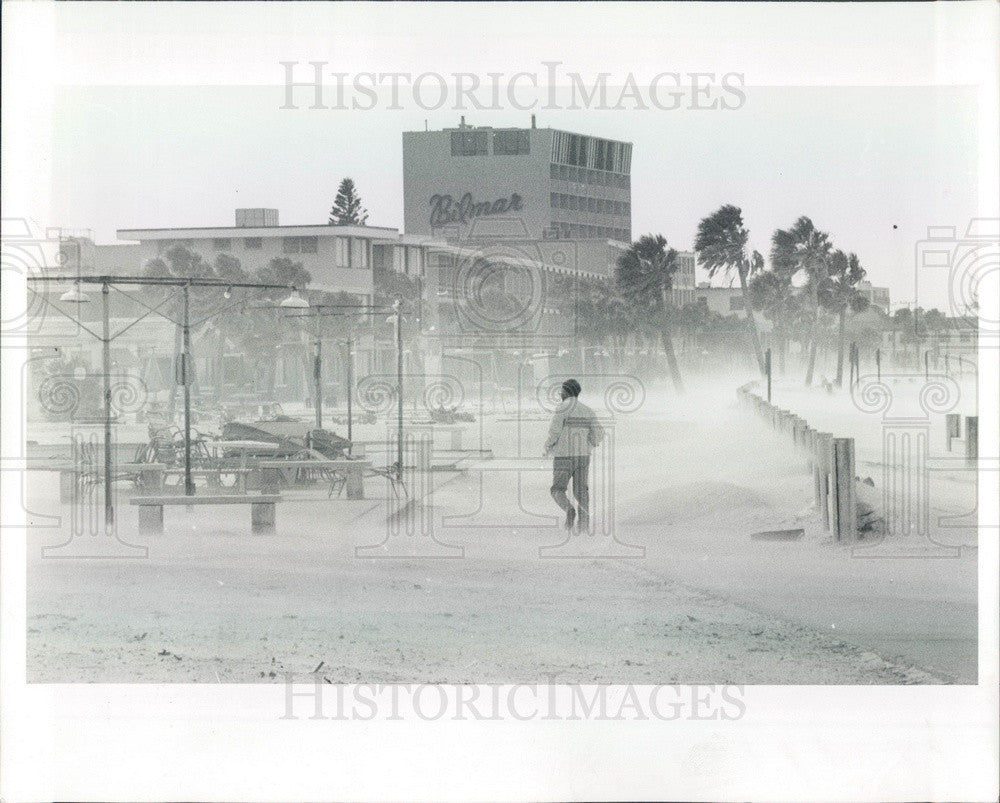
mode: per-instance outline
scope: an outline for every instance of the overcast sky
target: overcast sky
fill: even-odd
[[[912,297],[913,250],[929,225],[957,224],[974,216],[976,199],[975,95],[963,88],[747,88],[744,108],[728,111],[536,111],[539,125],[633,141],[632,185],[633,233],[662,232],[674,248],[690,249],[699,219],[725,202],[742,207],[754,247],[767,254],[771,232],[805,214],[830,235],[837,247],[858,253],[874,282],[888,285],[899,302]],[[401,131],[457,125],[461,111],[309,110],[306,90],[299,110],[281,110],[282,95],[273,88],[195,87],[86,87],[65,89],[56,108],[52,180],[53,218],[68,228],[92,228],[98,241],[113,241],[116,228],[233,225],[233,209],[243,206],[278,207],[283,224],[324,223],[341,177],[351,175],[361,191],[373,225],[403,226]],[[465,111],[469,123],[499,126],[530,124],[528,111]]]
[[[48,192],[43,225],[91,229],[99,242],[113,242],[117,228],[232,225],[235,207],[276,206],[284,223],[324,223],[341,177],[354,177],[375,225],[403,225],[401,131],[454,126],[462,113],[472,125],[527,126],[531,116],[502,99],[500,110],[423,110],[405,90],[398,110],[308,110],[309,90],[299,90],[301,109],[284,111],[283,61],[328,60],[327,73],[403,71],[535,73],[544,84],[544,61],[561,61],[561,75],[576,70],[588,80],[605,71],[615,86],[633,72],[641,86],[662,71],[741,73],[746,100],[735,110],[656,109],[602,110],[534,110],[539,125],[632,141],[632,233],[661,232],[679,250],[691,247],[699,219],[725,202],[742,207],[753,247],[767,254],[771,233],[805,214],[830,235],[837,247],[858,253],[873,282],[890,287],[894,303],[914,299],[915,252],[930,226],[956,226],[960,235],[982,208],[982,87],[972,86],[976,70],[975,17],[964,10],[932,14],[912,5],[902,26],[898,9],[812,6],[763,7],[615,5],[613,14],[592,5],[514,6],[285,4],[217,5],[110,4],[88,13],[80,4],[56,4],[41,44],[20,54],[45,68],[52,92],[41,124],[29,130],[27,114],[16,117],[44,157],[35,165],[8,157],[22,143],[15,134],[5,146],[5,168],[14,163]],[[920,281],[923,306],[948,306],[944,276]],[[22,21],[4,5],[5,23]]]

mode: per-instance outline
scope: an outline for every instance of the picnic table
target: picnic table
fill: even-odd
[[[270,460],[257,463],[263,474],[262,487],[267,491],[274,491],[282,478],[290,485],[294,480],[295,474],[301,469],[323,471],[343,475],[348,499],[364,499],[364,471],[372,469],[372,462],[368,460],[348,459]],[[331,480],[331,491],[336,481],[336,475]]]

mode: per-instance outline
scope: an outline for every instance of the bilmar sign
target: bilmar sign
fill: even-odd
[[[430,225],[435,227],[458,223],[467,223],[470,219],[510,212],[516,212],[523,209],[522,197],[514,192],[509,198],[501,198],[492,202],[480,202],[474,200],[472,194],[467,192],[457,201],[450,194],[436,194],[430,197]]]

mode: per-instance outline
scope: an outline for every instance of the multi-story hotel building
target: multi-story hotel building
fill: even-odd
[[[631,143],[544,128],[522,128],[474,127],[463,122],[455,129],[403,132],[404,204],[406,232],[457,240],[507,238],[527,240],[574,239],[631,240]]]
[[[150,260],[161,256],[174,245],[181,244],[211,263],[219,253],[237,257],[245,270],[252,272],[265,267],[275,258],[286,257],[302,265],[311,275],[310,289],[331,292],[347,292],[369,299],[373,291],[373,268],[389,267],[413,275],[423,275],[429,238],[404,236],[397,229],[373,226],[335,226],[322,224],[281,226],[277,209],[237,209],[234,227],[213,227],[122,229],[117,231],[118,238],[132,244],[115,246],[113,258],[120,263],[118,272],[131,273],[139,270]],[[95,248],[95,260],[108,262],[107,246]]]
[[[393,228],[370,226],[280,225],[276,209],[238,209],[234,226],[120,229],[117,244],[95,244],[90,237],[66,233],[59,239],[60,260],[52,259],[53,272],[84,276],[143,276],[149,261],[165,255],[173,245],[182,245],[211,265],[220,254],[235,257],[251,276],[277,258],[289,258],[311,274],[307,292],[347,292],[363,305],[372,302],[375,289],[374,273],[379,269],[395,270],[422,281],[429,264],[428,254],[435,243],[425,236],[410,237]],[[128,337],[116,342],[112,353],[115,365],[129,365],[132,372],[141,377],[155,400],[170,390],[175,326],[154,314],[130,330]],[[255,391],[253,378],[262,356],[243,353],[235,342],[224,348],[212,341],[211,328],[200,327],[194,336],[195,377],[223,376],[221,391],[232,396]],[[301,325],[290,322],[273,354],[275,360],[273,388],[255,388],[278,401],[296,401],[310,396],[312,386]],[[92,367],[100,364],[99,342],[82,337],[69,321],[57,315],[44,316],[30,343],[33,347],[64,346],[79,360]],[[391,347],[363,328],[355,344],[355,368],[362,373],[381,369],[392,364]],[[342,344],[327,353],[325,378],[330,399],[342,392],[343,359]],[[112,330],[123,330],[145,312],[123,296],[115,295],[112,317]],[[87,304],[77,311],[88,323],[100,319],[99,304]],[[67,288],[54,286],[47,291],[54,299]],[[214,367],[217,362],[226,366],[220,373]]]

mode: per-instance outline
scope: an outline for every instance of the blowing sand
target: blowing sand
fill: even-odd
[[[731,381],[724,388],[694,388],[683,401],[651,393],[641,410],[615,419],[614,534],[564,536],[548,493],[550,465],[538,458],[546,424],[485,418],[481,435],[496,459],[475,463],[464,473],[436,472],[434,493],[420,507],[444,548],[417,534],[387,537],[385,487],[370,479],[366,501],[325,500],[325,489],[294,489],[278,507],[278,534],[253,537],[244,508],[168,508],[164,536],[138,536],[135,509],[120,505],[121,538],[150,547],[147,559],[43,559],[40,547],[67,540],[69,508],[59,508],[55,474],[33,473],[29,499],[32,510],[60,511],[61,525],[29,531],[27,673],[32,682],[283,682],[287,671],[300,678],[316,671],[330,682],[851,683],[921,683],[976,682],[976,551],[970,548],[954,559],[862,558],[832,541],[812,506],[812,481],[797,455],[736,405]],[[752,531],[803,527],[805,538],[792,544],[751,541]],[[596,491],[595,510],[610,520],[607,497]],[[459,555],[459,559],[427,559],[427,553]],[[382,544],[365,555],[359,559],[355,548]]]

